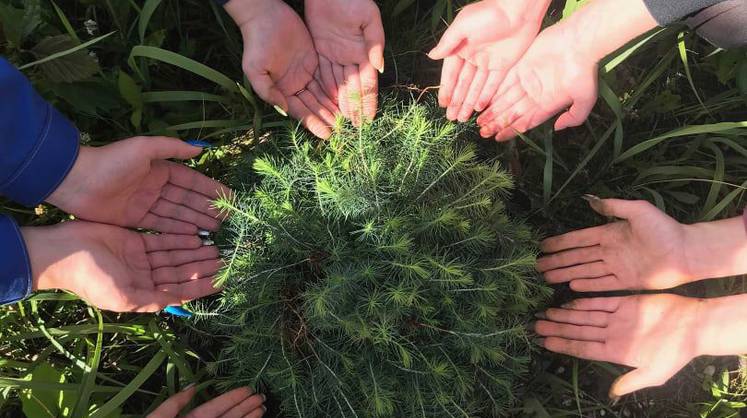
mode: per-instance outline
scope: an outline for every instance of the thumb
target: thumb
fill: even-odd
[[[382,74],[384,71],[384,54],[385,36],[379,10],[378,10],[373,14],[372,21],[363,29],[363,34],[367,49],[369,62]]]
[[[450,55],[453,55],[463,42],[465,38],[459,29],[452,25],[444,34],[435,48],[432,49],[428,54],[429,58],[433,60],[440,60],[445,58]]]
[[[617,378],[610,387],[609,396],[612,400],[620,397],[648,387],[659,386],[665,383],[672,375],[663,375],[648,369],[639,368],[632,371]]]
[[[196,388],[194,384],[189,386],[184,390],[172,396],[165,401],[156,409],[152,413],[147,416],[147,418],[176,418],[180,411],[185,408],[196,393]]]
[[[248,74],[248,78],[256,93],[265,101],[275,106],[280,108],[285,116],[289,110],[288,104],[286,99],[282,92],[276,88],[275,84],[269,74],[265,73],[266,74]]]
[[[567,112],[563,113],[557,120],[554,127],[556,131],[560,131],[570,127],[574,127],[582,125],[587,119],[596,104],[597,98],[597,94],[592,94],[581,98],[577,98]]]
[[[187,144],[187,143],[179,139],[167,137],[150,137],[146,139],[146,150],[152,159],[170,159],[187,160],[195,157],[201,153],[203,149],[199,147]]]
[[[619,218],[628,220],[635,217],[646,207],[650,205],[648,202],[642,201],[635,201],[619,199],[600,199],[599,197],[591,195],[582,196],[590,205],[593,210],[603,216]]]

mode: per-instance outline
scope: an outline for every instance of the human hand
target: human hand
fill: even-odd
[[[378,71],[383,74],[385,36],[378,6],[371,0],[305,0],[306,21],[319,57],[319,70],[316,77],[330,97],[339,104],[342,114],[357,126],[364,120],[373,120],[376,116],[378,96]]]
[[[444,59],[439,97],[439,105],[447,109],[447,119],[465,122],[471,117],[473,111],[483,111],[489,104],[508,71],[523,55],[536,37],[540,29],[543,17],[549,6],[550,1],[483,0],[464,7],[444,34],[439,43],[429,54],[430,58],[436,60]]]
[[[599,62],[593,55],[581,49],[570,47],[577,38],[576,29],[562,22],[547,29],[540,34],[525,54],[508,73],[494,97],[490,106],[478,117],[477,122],[481,128],[480,133],[484,138],[494,137],[499,141],[504,141],[538,126],[559,112],[566,110],[555,122],[555,130],[560,130],[581,125],[587,118],[597,101],[598,89],[597,71]]]
[[[341,111],[324,92],[321,85],[313,78],[319,67],[317,54],[309,32],[300,17],[287,5],[281,0],[232,0],[224,6],[239,27],[244,41],[243,70],[255,91],[262,99],[278,107],[299,121],[316,136],[325,139],[331,135],[331,128],[335,123],[335,115]]]
[[[185,418],[258,418],[263,416],[266,411],[264,404],[266,399],[264,395],[256,394],[249,388],[238,388],[205,403],[183,416]],[[185,408],[196,393],[195,385],[190,387],[174,395],[162,403],[159,407],[149,414],[146,418],[176,418],[181,410]]]
[[[79,221],[73,221],[49,227],[28,227],[21,230],[28,250],[33,278],[33,290],[60,289],[72,292],[93,305],[105,310],[120,312],[154,312],[171,305],[180,305],[188,301],[212,294],[218,291],[213,285],[213,277],[221,267],[217,248],[213,246],[203,247],[201,239],[196,235],[144,234],[113,226]]]
[[[611,362],[636,368],[615,380],[609,391],[609,396],[614,399],[644,388],[663,384],[695,357],[702,354],[698,338],[698,330],[701,325],[702,300],[666,294],[621,297],[580,299],[565,305],[560,309],[550,309],[537,316],[545,318],[536,322],[535,331],[544,338],[539,343],[548,350],[590,360]]]
[[[227,187],[183,165],[165,160],[172,158],[185,160],[197,156],[202,150],[176,139],[161,137],[138,137],[117,142],[98,148],[82,147],[74,166],[63,182],[46,201],[81,219],[125,227],[144,228],[161,232],[179,234],[196,234],[198,229],[218,230],[220,213],[212,207],[212,201],[231,192]]]
[[[569,282],[574,291],[603,291],[651,289],[668,289],[695,280],[695,274],[690,269],[692,258],[688,256],[692,240],[685,225],[679,223],[648,202],[607,199],[603,200],[592,196],[587,196],[591,206],[599,214],[620,219],[616,222],[592,228],[585,229],[546,239],[541,245],[542,251],[548,254],[537,261],[537,268],[550,284]]]

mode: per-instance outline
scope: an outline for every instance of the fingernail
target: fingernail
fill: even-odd
[[[211,234],[211,232],[209,231],[200,229],[199,231],[198,229],[198,236],[206,238],[209,238]]]
[[[618,396],[614,396],[610,395],[611,402],[611,406],[615,406],[620,400],[620,397]]]
[[[536,327],[536,321],[532,321],[527,324],[527,329],[531,331],[534,331]]]
[[[385,70],[385,66],[383,63],[382,65],[378,70],[380,74],[383,74]]]
[[[285,117],[288,117],[288,115],[286,111],[279,106],[277,105],[273,105],[274,109],[280,114]]]
[[[173,316],[184,318],[191,318],[193,315],[193,313],[180,306],[168,306],[162,311],[165,313],[169,314]]]
[[[535,318],[544,320],[547,319],[546,313],[544,312],[536,312],[534,316]]]
[[[266,401],[267,399],[265,394],[261,394],[263,404]]]
[[[264,405],[262,405],[262,408],[265,413],[267,411],[267,407]]]
[[[192,382],[185,386],[180,390],[185,391],[195,386],[196,384],[196,382]]]
[[[531,340],[533,344],[544,348],[545,338],[532,338]]]
[[[211,246],[215,245],[215,242],[209,239],[202,239],[202,246]]]
[[[598,196],[590,194],[584,194],[581,198],[590,203],[597,202],[601,200]]]
[[[213,148],[213,145],[207,142],[201,140],[193,139],[192,139],[184,141],[188,144],[197,147],[207,149]]]

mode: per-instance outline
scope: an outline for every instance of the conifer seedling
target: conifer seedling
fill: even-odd
[[[217,204],[232,214],[224,232],[226,266],[219,279],[225,289],[201,322],[204,331],[222,336],[223,347],[215,370],[229,386],[249,385],[269,394],[283,417],[498,417],[520,397],[519,383],[527,369],[531,345],[527,322],[533,311],[549,294],[534,272],[536,242],[530,228],[508,216],[504,203],[513,181],[498,163],[479,158],[474,144],[461,138],[461,128],[444,121],[427,105],[400,105],[388,102],[379,118],[361,128],[343,127],[327,141],[320,141],[297,129],[272,139],[259,150],[251,165],[254,181],[235,185],[236,195]]]

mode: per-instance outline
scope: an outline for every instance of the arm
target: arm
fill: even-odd
[[[742,217],[737,217],[728,219],[683,226],[685,230],[685,260],[688,264],[687,269],[694,281],[706,278],[718,278],[735,276],[747,273],[747,232]]]
[[[704,300],[702,310],[702,324],[698,329],[697,345],[699,355],[709,355],[713,356],[742,354],[747,352],[747,294]]]
[[[0,58],[0,87],[3,97],[0,103],[0,127],[3,133],[0,137],[0,194],[28,206],[34,206],[45,200],[60,184],[71,169],[78,155],[78,133],[74,126],[37,94],[26,78],[4,59]],[[26,248],[18,227],[11,218],[0,216],[0,303],[12,303],[24,298],[30,293],[32,286],[31,269]]]

